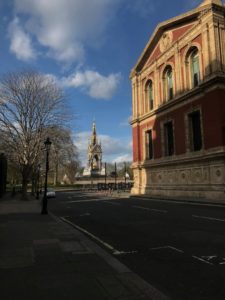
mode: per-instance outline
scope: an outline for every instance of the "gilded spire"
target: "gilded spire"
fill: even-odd
[[[95,145],[97,142],[96,125],[94,120],[92,128],[92,135],[91,142],[92,140],[92,145]]]

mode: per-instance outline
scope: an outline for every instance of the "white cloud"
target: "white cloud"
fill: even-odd
[[[94,98],[101,99],[110,99],[113,95],[119,83],[121,77],[120,74],[111,74],[107,76],[104,76],[95,71],[87,70],[83,72],[79,71],[75,73],[67,78],[63,78],[62,82],[66,86],[85,89],[84,90],[88,93],[88,95]]]
[[[119,139],[113,138],[107,135],[98,135],[98,138],[101,142],[103,154],[103,162],[120,162],[129,161],[132,159],[131,156],[131,151],[132,149],[130,140]],[[90,141],[91,133],[92,132],[81,132],[77,134],[76,134],[74,138],[74,142],[78,149],[80,155],[80,159],[83,165],[86,165],[87,161],[87,152],[88,142]]]
[[[127,162],[131,162],[132,160],[132,155],[130,154],[125,154],[120,156],[119,156],[115,158],[112,162],[115,163],[115,162],[119,164],[120,163]]]
[[[15,18],[10,24],[8,29],[9,37],[11,42],[10,47],[10,51],[14,53],[15,53],[16,57],[21,60],[28,61],[36,58],[36,53],[33,48],[31,42],[30,36],[25,32],[23,30],[19,22],[19,18]]]
[[[122,127],[126,127],[130,126],[130,121],[132,120],[132,116],[130,116],[121,122],[120,123],[121,128]]]
[[[60,61],[69,63],[82,61],[85,55],[85,46],[92,46],[102,42],[107,25],[109,21],[112,17],[117,7],[117,4],[122,0],[37,0],[14,0],[16,15],[21,17],[24,21],[23,24],[27,31],[31,33],[35,36],[37,41],[43,46],[47,47],[51,56]]]

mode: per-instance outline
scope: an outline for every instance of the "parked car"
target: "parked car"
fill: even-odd
[[[56,193],[55,192],[52,188],[48,188],[47,191],[47,198],[55,198],[56,197]]]

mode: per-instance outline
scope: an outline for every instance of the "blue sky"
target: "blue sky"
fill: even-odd
[[[52,76],[62,84],[75,117],[71,124],[74,135],[74,140],[80,151],[80,158],[84,163],[86,155],[88,138],[90,135],[93,119],[96,119],[97,132],[103,146],[103,160],[109,162],[131,160],[131,128],[128,122],[131,113],[131,91],[129,77],[130,70],[134,65],[158,23],[180,14],[200,4],[201,0],[177,0],[169,1],[161,0],[155,1],[149,0],[0,0],[0,34],[1,38],[0,47],[0,59],[1,63],[0,74],[20,70],[26,68],[31,68]]]

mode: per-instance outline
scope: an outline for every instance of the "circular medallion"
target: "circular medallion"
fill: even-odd
[[[163,33],[163,34],[160,41],[160,51],[163,52],[167,50],[171,44],[172,43],[172,39],[173,37],[172,32],[167,32]]]
[[[222,171],[218,170],[217,169],[216,174],[219,178],[221,176],[221,172]]]

